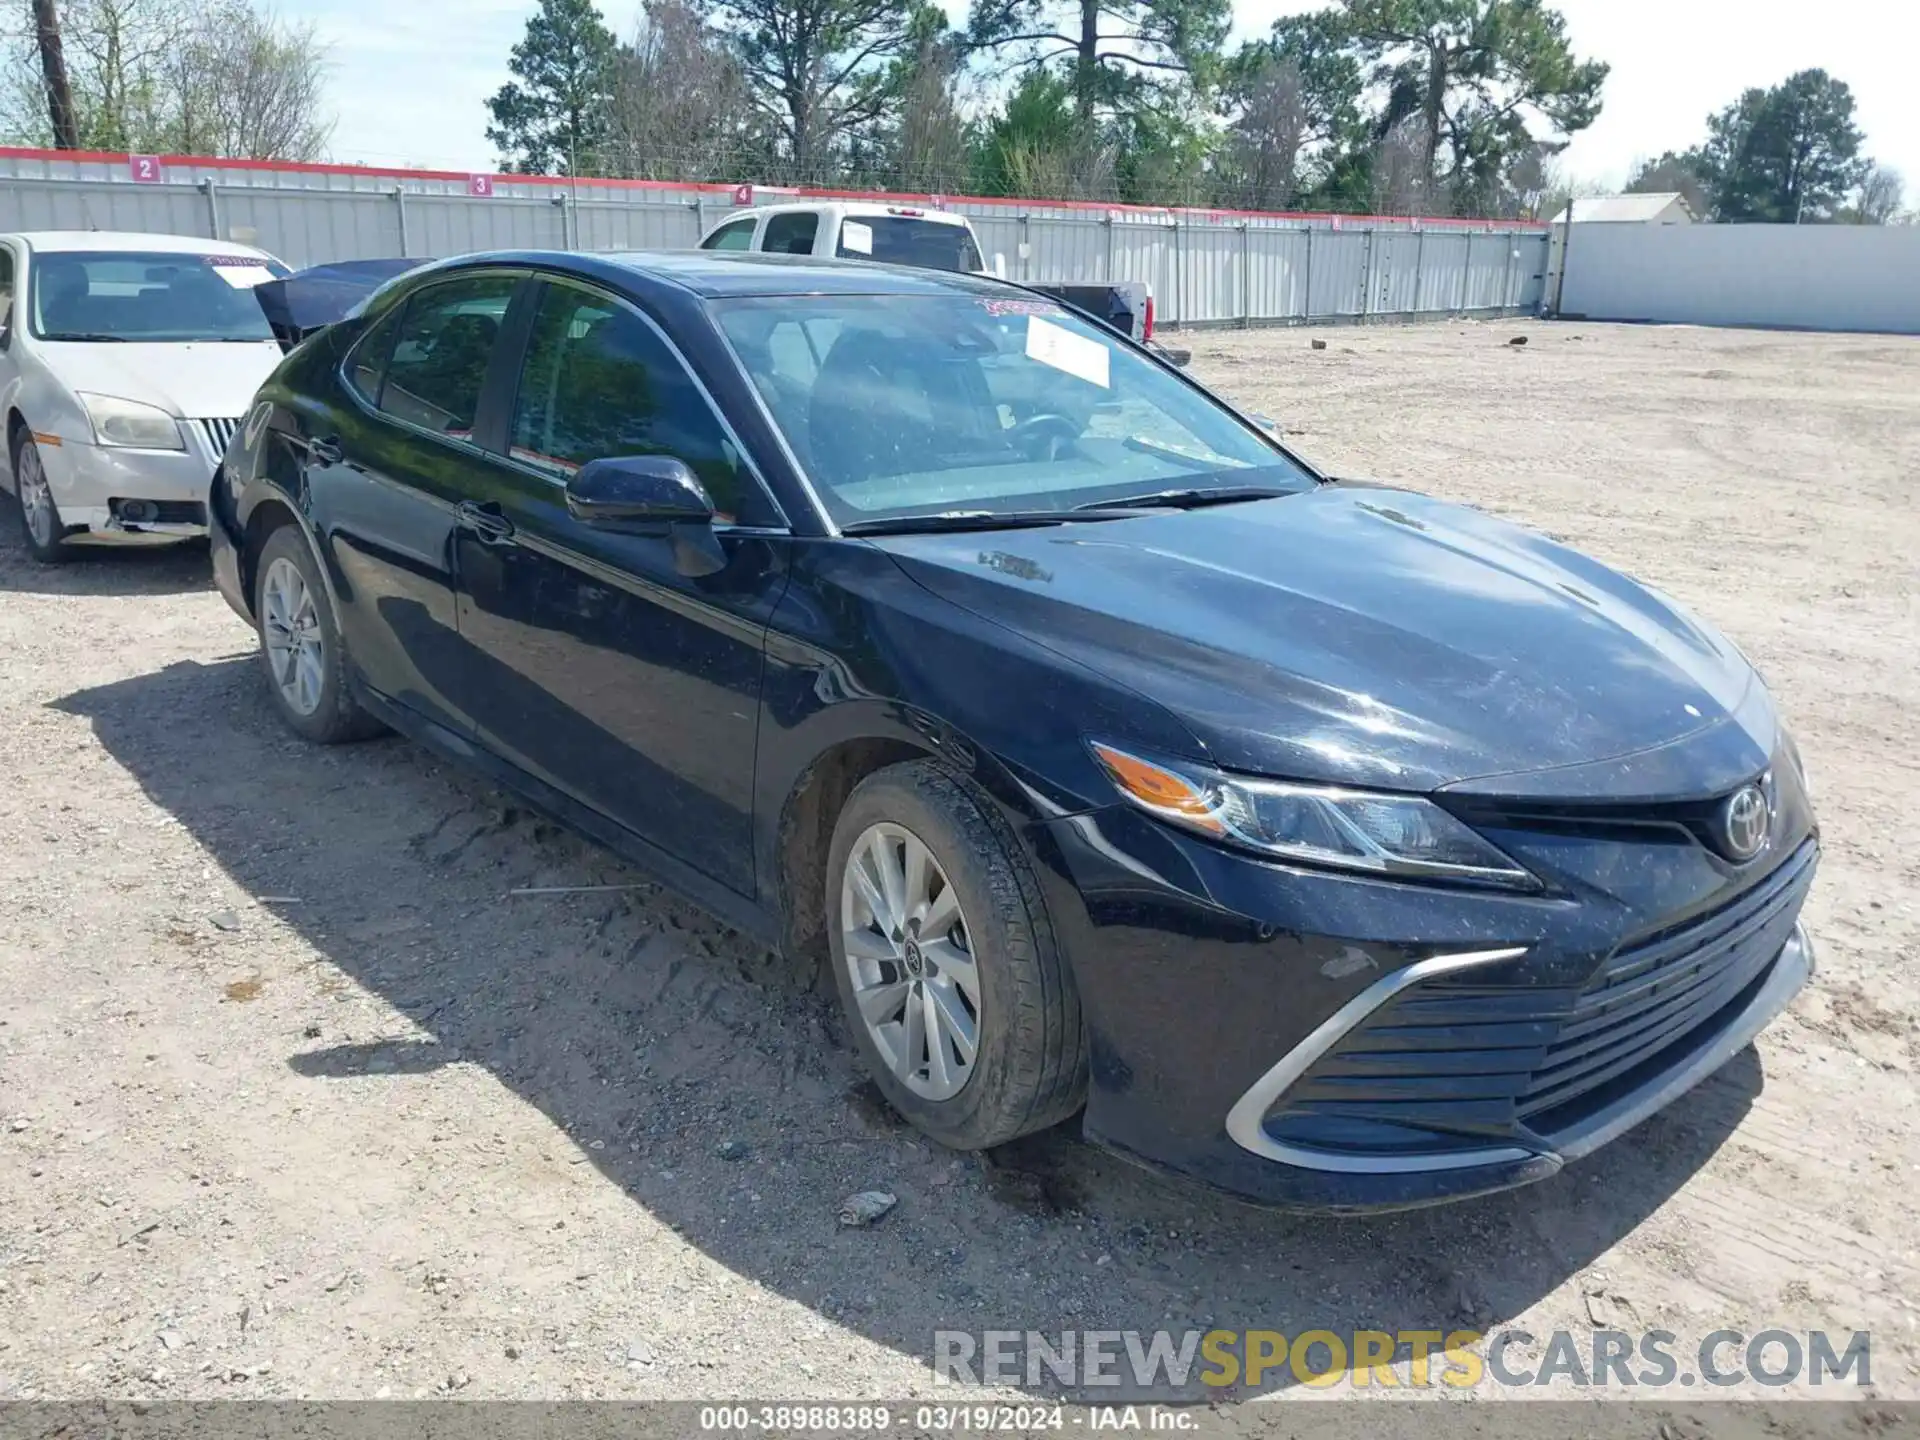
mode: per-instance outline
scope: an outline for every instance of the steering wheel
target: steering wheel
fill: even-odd
[[[1068,417],[1056,412],[1042,412],[1024,418],[1011,427],[1007,434],[1008,441],[1036,460],[1055,460],[1060,458],[1064,450],[1071,447],[1081,432],[1082,427]]]

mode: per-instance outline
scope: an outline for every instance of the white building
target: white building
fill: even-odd
[[[1695,223],[1697,218],[1680,192],[1653,192],[1577,198],[1570,203],[1573,223],[1624,223],[1654,225],[1686,225]],[[1551,222],[1557,226],[1569,223],[1568,211],[1564,208]]]

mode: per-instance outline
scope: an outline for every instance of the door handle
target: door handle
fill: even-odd
[[[489,542],[501,542],[510,539],[515,534],[515,527],[494,502],[483,503],[468,501],[459,503],[456,514],[459,524]]]
[[[336,436],[325,436],[310,439],[307,446],[308,456],[313,463],[322,467],[328,467],[342,462],[344,455]]]

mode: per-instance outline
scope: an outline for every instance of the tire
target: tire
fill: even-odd
[[[268,537],[256,564],[254,610],[269,694],[283,721],[300,736],[319,745],[365,740],[385,728],[358,704],[347,685],[348,653],[316,561],[300,529],[285,524]]]
[[[827,926],[835,986],[862,1062],[893,1106],[925,1135],[956,1150],[986,1149],[1058,1123],[1081,1108],[1087,1085],[1087,1044],[1073,976],[1055,941],[1031,866],[1017,839],[986,798],[933,762],[894,765],[869,776],[853,791],[835,826],[827,870]],[[914,888],[914,842],[924,847],[935,875],[906,904],[907,926],[888,925],[893,903],[877,877],[881,854],[890,856],[903,890]],[[944,1077],[936,1073],[928,1027],[939,1033]],[[972,1019],[973,1059],[963,1065],[966,1020]],[[921,1010],[918,1042],[909,1026],[916,1003]],[[942,928],[951,902],[957,902],[958,923]],[[883,1020],[870,1025],[862,1004]]]
[[[15,504],[27,550],[34,560],[44,565],[60,564],[72,557],[72,549],[63,542],[74,528],[62,524],[46,478],[37,444],[23,428],[15,437],[10,456]]]

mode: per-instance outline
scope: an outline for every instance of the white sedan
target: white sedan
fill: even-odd
[[[7,486],[18,505],[30,553],[43,562],[59,561],[73,542],[162,543],[205,534],[210,478],[259,387],[283,355],[250,287],[289,272],[276,258],[246,246],[177,236],[98,232],[40,232],[0,236],[0,405],[6,426]]]

